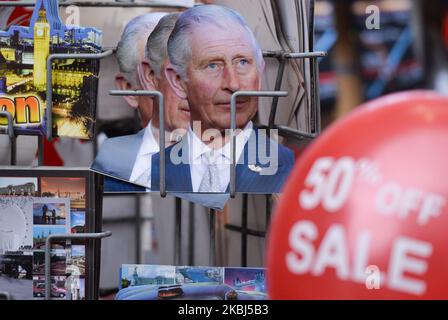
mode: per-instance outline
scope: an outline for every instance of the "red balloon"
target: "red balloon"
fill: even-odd
[[[448,98],[428,91],[413,91],[386,96],[366,104],[329,128],[310,146],[299,160],[284,189],[284,193],[274,215],[268,240],[268,292],[271,299],[448,299],[448,165]]]

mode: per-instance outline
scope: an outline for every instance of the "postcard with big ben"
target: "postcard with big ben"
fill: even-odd
[[[50,54],[72,54],[77,53],[88,54],[101,52],[101,31],[92,28],[64,25],[59,16],[58,0],[37,0],[29,26],[10,26],[7,31],[0,31],[0,110],[7,110],[13,117],[17,134],[41,135],[45,134],[48,123],[45,114],[47,104],[46,97],[47,75],[47,60]],[[63,136],[84,139],[89,139],[93,138],[98,83],[99,61],[90,59],[65,59],[54,61],[52,65],[52,133],[53,137]],[[0,126],[7,124],[5,117],[0,119]]]

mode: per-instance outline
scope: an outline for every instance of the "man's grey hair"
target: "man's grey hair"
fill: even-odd
[[[125,27],[120,40],[117,46],[116,56],[119,67],[121,73],[123,73],[127,80],[133,84],[135,84],[137,78],[136,76],[137,66],[140,61],[139,45],[140,41],[145,41],[156,25],[161,17],[162,17],[167,13],[150,13],[138,16],[132,19]]]
[[[192,54],[189,35],[195,27],[207,24],[212,24],[221,28],[229,29],[229,25],[238,24],[246,30],[251,39],[251,44],[253,48],[258,69],[261,70],[263,63],[263,57],[261,48],[253,33],[242,16],[234,10],[223,6],[215,5],[201,5],[189,9],[180,15],[170,36],[168,42],[168,52],[171,63],[175,71],[179,74],[182,79],[186,79],[186,69]],[[207,32],[206,28],[203,28],[202,32]]]
[[[168,56],[167,45],[168,39],[175,25],[180,13],[173,13],[167,15],[162,18],[149,36],[146,45],[145,54],[146,58],[149,62],[151,67],[154,71],[156,77],[160,79],[162,70],[162,66],[164,61]]]

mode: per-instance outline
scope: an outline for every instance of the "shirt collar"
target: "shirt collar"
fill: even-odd
[[[150,121],[145,129],[142,142],[141,147],[139,151],[139,155],[145,155],[154,154],[159,152],[159,145],[155,138],[153,133],[153,129],[152,122]]]
[[[190,145],[190,158],[193,162],[199,160],[203,154],[211,151],[212,149],[202,142],[200,138],[195,134],[190,126],[188,130],[188,137]],[[246,125],[242,132],[236,135],[236,160],[237,162],[242,152],[247,141],[252,133],[253,125],[252,121],[249,121]],[[222,147],[213,151],[220,154],[230,161],[231,160],[230,145],[230,141]]]

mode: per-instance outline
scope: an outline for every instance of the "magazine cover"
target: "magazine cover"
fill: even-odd
[[[153,300],[176,299],[221,300],[262,300],[267,299],[266,291],[265,268],[236,268],[214,267],[174,266],[140,265],[124,264],[120,270],[120,290],[116,296],[116,300]]]
[[[46,93],[47,59],[50,54],[59,53],[101,53],[101,33],[98,29],[63,25],[58,12],[58,0],[37,0],[30,22],[28,27],[16,25],[9,26],[8,31],[0,31],[0,109],[11,112],[18,134],[45,135],[47,125],[45,117],[46,101]],[[82,59],[55,60],[52,67],[53,94],[52,115],[52,131],[54,137],[62,136],[86,139],[92,139],[95,118],[98,81],[99,61]],[[1,119],[0,125],[6,125],[6,120]]]

